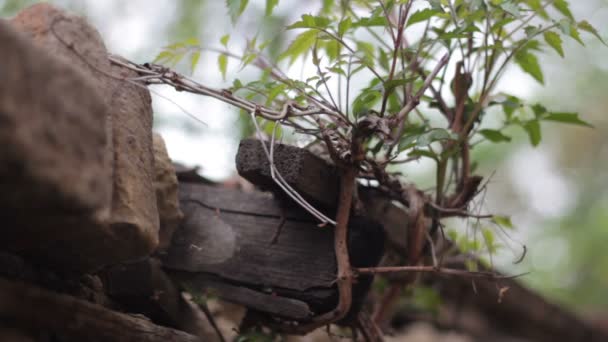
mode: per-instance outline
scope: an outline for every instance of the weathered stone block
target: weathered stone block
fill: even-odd
[[[80,70],[57,59],[34,46],[24,37],[17,33],[4,22],[0,22],[0,80],[0,183],[0,212],[3,220],[0,247],[43,258],[53,263],[88,264],[92,261],[89,256],[81,255],[87,247],[85,241],[78,242],[101,228],[100,222],[109,212],[111,185],[109,174],[109,166],[105,161],[106,136],[104,128],[106,106],[93,81]],[[49,246],[61,246],[62,250],[55,250]],[[84,260],[71,260],[82,256]]]
[[[156,192],[156,198],[160,221],[159,244],[159,249],[164,250],[169,246],[173,233],[178,227],[183,217],[183,213],[180,209],[178,194],[178,182],[175,170],[171,160],[168,155],[164,141],[161,135],[155,133],[153,136],[154,158],[155,166],[155,178],[154,185]]]
[[[0,25],[0,80],[0,141],[3,147],[0,153],[0,185],[4,195],[0,197],[1,213],[11,223],[1,225],[4,231],[0,246],[62,268],[80,271],[86,271],[108,264],[140,258],[152,252],[158,244],[159,221],[153,184],[154,174],[152,146],[152,115],[150,94],[147,90],[123,80],[133,73],[125,68],[110,65],[105,47],[98,32],[79,17],[68,14],[46,3],[41,3],[24,10],[10,21],[12,29],[5,24]]]
[[[315,205],[319,205],[325,208],[332,208],[336,206],[339,189],[339,176],[337,170],[322,159],[307,150],[284,144],[275,144],[273,157],[276,168],[285,181],[289,184],[300,194]],[[236,165],[239,175],[256,185],[280,195],[286,197],[283,192],[271,177],[270,164],[260,141],[253,139],[244,139],[240,143],[236,159]]]

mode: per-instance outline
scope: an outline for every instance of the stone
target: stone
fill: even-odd
[[[312,204],[324,208],[332,208],[336,206],[339,190],[339,175],[337,169],[307,150],[284,144],[276,144],[274,148],[274,162],[278,172],[283,178],[290,185],[302,196]],[[260,141],[253,139],[244,139],[240,143],[236,158],[236,165],[239,175],[262,189],[269,190],[282,197],[287,198],[284,191],[273,181],[270,170],[270,164]]]
[[[180,209],[178,194],[178,182],[175,169],[167,151],[163,138],[158,134],[154,132],[153,139],[155,169],[155,176],[154,185],[156,193],[156,198],[160,222],[159,241],[159,250],[165,250],[170,244],[173,233],[178,227],[183,217],[183,213]]]
[[[94,256],[88,254],[91,249],[85,238],[99,239],[98,231],[103,228],[101,222],[109,217],[109,208],[112,185],[105,150],[108,143],[104,127],[107,107],[93,80],[81,70],[58,59],[32,44],[23,36],[16,32],[4,22],[0,22],[0,66],[0,151],[0,216],[3,220],[0,247],[15,251],[53,263],[68,264],[77,269],[93,263]]]
[[[11,196],[7,202],[20,209],[23,214],[5,209],[11,222],[12,239],[3,239],[0,246],[39,259],[55,267],[82,272],[94,270],[106,265],[142,258],[152,253],[158,244],[159,223],[154,185],[154,164],[152,148],[152,119],[151,98],[147,89],[125,81],[126,77],[134,76],[134,72],[122,67],[110,64],[105,46],[98,32],[80,17],[66,13],[47,3],[40,3],[25,9],[9,21],[12,28],[30,39],[24,39],[2,24],[0,70],[3,83],[0,87],[0,120],[8,123],[0,125],[0,141],[9,143],[0,157],[2,186]]]

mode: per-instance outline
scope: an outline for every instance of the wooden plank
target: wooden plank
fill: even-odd
[[[339,189],[339,176],[337,170],[322,159],[307,150],[284,144],[276,144],[274,148],[274,157],[275,165],[283,178],[299,193],[314,204],[327,208],[334,208],[337,201]],[[268,159],[259,140],[251,139],[245,139],[240,143],[236,159],[237,169],[240,175],[261,188],[266,189],[278,194],[283,194],[282,190],[275,184],[271,177]]]
[[[297,320],[305,320],[310,318],[314,313],[307,303],[299,300],[285,297],[278,295],[269,288],[258,291],[246,287],[231,284],[219,278],[201,273],[197,273],[174,271],[169,271],[171,277],[177,281],[188,291],[194,293],[205,293],[220,297],[224,300],[243,305],[243,304],[258,311],[263,312],[282,317],[286,317]]]
[[[277,244],[270,243],[281,221],[281,208],[278,202],[271,197],[261,193],[243,193],[239,191],[193,184],[180,184],[180,199],[185,217],[181,228],[175,234],[171,245],[163,259],[163,265],[167,268],[184,271],[210,273],[225,279],[261,287],[270,286],[286,288],[301,291],[318,287],[331,287],[335,279],[336,265],[333,250],[333,231],[328,227],[319,229],[312,220],[308,220],[301,214],[293,212],[286,212],[287,218]]]
[[[10,281],[0,277],[0,321],[9,322],[19,322],[20,326],[37,331],[49,331],[60,340],[79,341],[111,341],[115,342],[128,341],[157,342],[163,341],[190,342],[201,341],[198,337],[176,330],[158,326],[145,319],[112,311],[100,306],[66,295],[57,294],[35,286],[20,282]]]
[[[283,208],[282,204],[270,194],[258,192],[246,193],[237,190],[192,183],[180,183],[180,203],[185,216],[181,227],[176,231],[171,245],[162,258],[163,266],[171,277],[186,282],[197,291],[213,289],[220,297],[266,313],[298,320],[304,320],[312,315],[331,310],[337,301],[337,290],[335,286],[336,263],[333,247],[333,231],[331,227],[320,228],[307,213],[297,207]],[[349,241],[353,266],[375,266],[383,253],[383,231],[378,224],[362,218],[351,218]],[[363,302],[371,283],[372,277],[362,277],[355,286],[353,300],[358,304]],[[281,221],[282,214],[286,219],[277,243],[270,243]],[[361,306],[354,305],[355,311]]]

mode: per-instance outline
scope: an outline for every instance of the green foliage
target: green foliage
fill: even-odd
[[[421,311],[430,313],[434,315],[438,315],[440,307],[442,302],[439,293],[435,289],[427,287],[422,286],[418,286],[413,290],[412,299],[412,304],[416,309]]]
[[[513,225],[510,218],[505,216],[494,216],[492,219],[493,222],[502,227],[505,228],[509,229],[513,229]]]
[[[169,65],[173,67],[175,66],[187,56],[189,60],[189,65],[192,72],[194,71],[199,62],[201,53],[200,50],[200,43],[198,39],[194,38],[189,38],[184,41],[172,44],[164,48],[164,50],[159,53],[154,60],[155,63],[159,63]]]
[[[226,0],[226,5],[228,9],[229,14],[233,23],[235,23],[241,15],[245,10],[248,4],[249,0]]]
[[[276,341],[278,337],[276,333],[268,332],[264,331],[260,329],[256,329],[253,331],[247,332],[239,335],[235,338],[234,342],[272,342]]]

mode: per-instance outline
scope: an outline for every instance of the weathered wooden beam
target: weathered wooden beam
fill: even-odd
[[[128,341],[157,342],[165,341],[190,342],[201,341],[198,337],[176,330],[158,326],[145,319],[112,311],[100,306],[66,295],[57,294],[29,284],[0,278],[0,322],[18,322],[20,327],[41,332],[47,331],[64,340],[75,341],[124,342]]]
[[[333,233],[330,227],[320,228],[307,213],[296,207],[286,208],[271,194],[259,192],[246,193],[236,190],[197,184],[181,183],[180,188],[180,203],[185,216],[181,227],[175,232],[171,246],[162,257],[163,266],[171,277],[196,290],[205,291],[210,289],[221,297],[270,314],[297,320],[304,320],[322,312],[331,310],[337,301],[337,290],[335,286],[336,264],[333,246]],[[352,263],[359,266],[376,264],[383,252],[383,240],[382,229],[376,223],[354,218],[349,241]],[[355,290],[355,302],[361,302],[368,290],[372,278],[365,278],[360,280]],[[272,244],[273,237],[285,217],[278,240]]]

